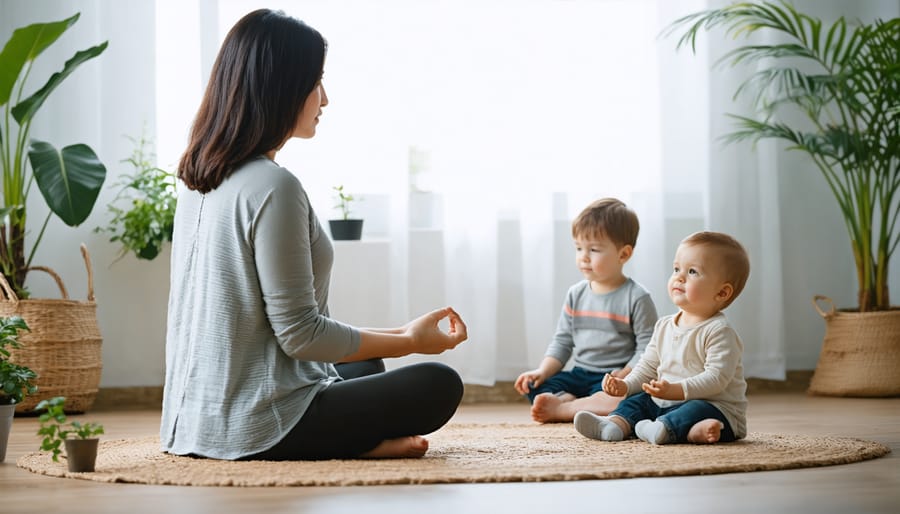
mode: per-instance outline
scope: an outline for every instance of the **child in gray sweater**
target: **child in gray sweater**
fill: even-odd
[[[602,391],[603,377],[608,373],[622,378],[627,375],[650,340],[657,313],[648,291],[623,273],[623,267],[632,255],[639,230],[637,215],[618,199],[604,198],[594,202],[583,210],[573,222],[572,233],[575,245],[576,265],[586,278],[569,289],[558,324],[556,333],[539,367],[521,374],[515,382],[515,388],[532,402],[531,414],[534,420],[543,423],[572,421],[576,412],[583,410],[607,415],[621,400]],[[574,368],[563,372],[565,364],[574,356]]]

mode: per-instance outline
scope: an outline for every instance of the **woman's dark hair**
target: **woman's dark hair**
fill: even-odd
[[[290,136],[306,99],[317,85],[322,76],[327,44],[321,34],[301,21],[277,11],[261,9],[249,13],[236,23],[226,36],[213,67],[207,88],[192,126],[188,144],[179,164],[178,176],[189,189],[205,193],[217,188],[233,170],[249,159],[278,148]]]

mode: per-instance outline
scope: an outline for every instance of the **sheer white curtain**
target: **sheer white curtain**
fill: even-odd
[[[372,5],[363,1],[265,4],[306,20],[330,41],[325,81],[331,100],[314,141],[291,143],[279,157],[306,185],[320,214],[330,211],[330,188],[338,183],[365,196],[387,198],[385,210],[362,205],[369,222],[381,215],[391,220],[377,236],[391,241],[391,289],[382,294],[392,307],[384,324],[397,324],[428,309],[449,303],[459,309],[469,324],[470,342],[438,358],[458,368],[468,383],[488,384],[510,379],[539,361],[554,329],[566,287],[580,278],[573,265],[568,222],[586,203],[600,196],[617,196],[636,209],[642,221],[641,237],[628,273],[650,289],[661,313],[673,312],[664,288],[675,243],[690,231],[711,227],[733,233],[756,251],[761,237],[741,232],[747,217],[735,218],[732,206],[774,197],[763,191],[735,203],[733,196],[749,188],[735,188],[707,171],[720,168],[717,146],[711,144],[718,111],[707,99],[729,103],[710,86],[695,86],[712,82],[705,59],[673,53],[674,41],[656,39],[660,29],[678,14],[704,8],[705,2],[681,3],[676,7],[653,1],[416,2],[395,0]],[[764,366],[747,365],[751,375],[783,376],[782,338],[753,329],[778,324],[757,323],[761,305],[777,312],[776,302],[758,301],[758,291],[768,291],[756,278],[777,275],[754,273],[753,285],[729,313],[748,338],[747,362],[764,361]],[[200,2],[200,20],[218,19],[220,39],[235,20],[256,6],[251,2]],[[438,216],[423,223],[409,203],[425,201]],[[410,177],[410,154],[424,161]],[[437,237],[438,249],[420,244],[427,237]],[[777,218],[777,209],[747,209],[748,213],[763,212]],[[408,357],[393,365],[434,357]],[[420,266],[419,259],[428,259],[432,266]]]
[[[741,335],[745,345],[744,367],[747,375],[783,381],[786,369],[785,346],[785,327],[781,239],[782,230],[778,175],[785,172],[785,164],[778,161],[777,152],[784,152],[784,146],[772,140],[761,141],[754,147],[749,144],[723,145],[719,139],[735,128],[726,113],[753,113],[753,106],[746,97],[733,98],[735,91],[755,70],[751,67],[732,69],[715,66],[723,55],[740,44],[747,44],[748,40],[734,41],[720,30],[703,35],[707,45],[716,49],[707,53],[706,65],[711,69],[709,73],[710,136],[708,180],[709,191],[706,216],[708,228],[733,234],[741,240],[751,254],[751,279],[742,295],[727,314]],[[752,36],[760,44],[772,44],[772,34],[757,34]],[[725,6],[728,2],[710,2],[712,7]]]
[[[728,312],[747,341],[745,361],[749,375],[779,378],[784,375],[783,322],[779,316],[780,274],[777,191],[766,148],[737,155],[715,143],[725,112],[732,110],[731,84],[710,73],[708,51],[674,53],[674,39],[657,39],[660,30],[677,16],[705,8],[707,2],[605,1],[382,1],[375,5],[363,1],[253,2],[228,0],[193,3],[181,21],[208,29],[171,32],[170,51],[189,66],[188,83],[210,63],[210,53],[236,20],[256,7],[279,8],[310,23],[330,41],[324,81],[330,97],[315,140],[290,142],[278,159],[301,178],[322,218],[331,214],[331,187],[338,184],[368,199],[359,204],[370,228],[365,237],[385,240],[390,246],[390,291],[358,292],[391,305],[383,325],[395,325],[432,308],[453,304],[469,324],[470,340],[458,349],[436,358],[455,366],[469,383],[487,384],[509,379],[538,363],[553,332],[567,287],[581,278],[572,261],[569,221],[587,202],[602,196],[617,196],[636,209],[643,225],[634,257],[625,271],[650,289],[661,315],[674,311],[664,288],[676,244],[687,233],[705,228],[728,231],[745,243],[753,256],[754,273],[745,295]],[[185,134],[184,112],[167,110],[173,134]],[[410,357],[391,362],[392,366],[436,357]],[[195,93],[180,92],[180,101],[195,101]],[[171,83],[160,69],[160,89]]]
[[[774,141],[762,141],[754,148],[747,144],[724,146],[721,137],[734,128],[725,113],[752,113],[752,106],[733,96],[737,88],[754,70],[746,68],[733,69],[715,66],[721,56],[738,44],[721,31],[700,34],[695,55],[688,46],[675,53],[674,48],[682,31],[660,41],[664,122],[662,135],[665,151],[663,181],[666,198],[665,219],[671,225],[684,227],[667,234],[670,248],[689,231],[688,226],[702,219],[702,228],[730,233],[744,244],[751,256],[751,277],[741,297],[725,312],[745,343],[744,366],[747,376],[783,380],[785,376],[785,323],[782,292],[781,223],[778,183],[779,165]],[[670,23],[684,15],[728,4],[721,1],[697,1],[660,5],[666,22]],[[685,122],[695,119],[692,130],[685,130]]]

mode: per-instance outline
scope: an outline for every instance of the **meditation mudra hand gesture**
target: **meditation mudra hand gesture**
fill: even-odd
[[[625,396],[627,393],[627,385],[625,381],[608,373],[603,380],[603,391],[610,395],[617,397]]]
[[[411,321],[403,327],[404,334],[410,337],[416,353],[429,354],[439,354],[452,349],[467,339],[467,328],[459,314],[449,306],[444,308],[435,310]],[[445,333],[439,325],[444,318],[448,320],[449,326]]]

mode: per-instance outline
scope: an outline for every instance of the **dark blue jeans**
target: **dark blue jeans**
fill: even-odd
[[[718,409],[708,402],[703,400],[689,400],[683,403],[669,407],[662,408],[657,405],[649,394],[642,392],[623,400],[609,416],[619,416],[627,421],[633,433],[636,422],[643,420],[660,421],[665,425],[669,435],[669,441],[677,443],[686,443],[688,434],[692,426],[698,422],[710,418],[719,420],[724,424],[724,428],[721,432],[719,442],[733,442],[735,438],[732,428],[726,418]]]
[[[602,391],[602,384],[604,376],[610,371],[614,371],[614,367],[608,370],[598,372],[590,371],[579,367],[575,367],[570,371],[561,371],[551,377],[538,387],[529,391],[526,395],[532,403],[535,397],[540,394],[549,392],[554,394],[566,392],[571,394],[578,398],[590,396],[595,393]]]

